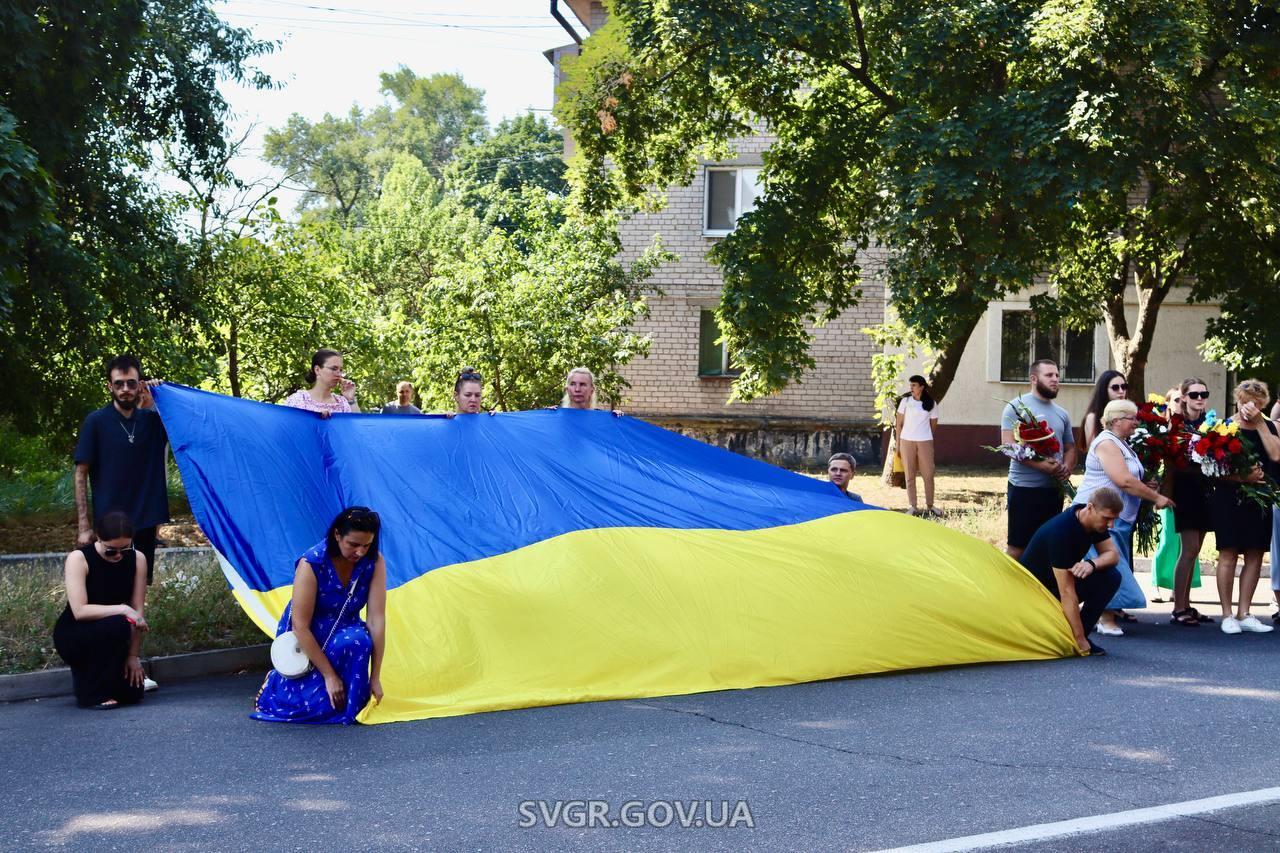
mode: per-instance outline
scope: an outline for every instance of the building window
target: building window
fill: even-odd
[[[704,235],[721,236],[729,234],[735,227],[740,216],[754,208],[759,190],[759,178],[761,169],[757,167],[708,167],[706,171]]]
[[[724,345],[720,340],[721,333],[713,310],[702,310],[700,314],[699,333],[699,376],[738,376],[742,371],[733,365]]]
[[[1000,379],[1006,382],[1023,382],[1028,379],[1030,363],[1043,357],[1053,359],[1059,364],[1061,381],[1065,383],[1092,383],[1095,379],[1094,330],[1078,331],[1055,326],[1043,331],[1035,326],[1031,310],[1007,310],[1002,313],[1000,361]]]

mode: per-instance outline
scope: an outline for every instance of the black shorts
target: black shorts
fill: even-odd
[[[1008,523],[1007,542],[1010,547],[1025,548],[1037,530],[1045,523],[1063,511],[1063,493],[1056,487],[1022,487],[1009,484],[1007,494],[1007,509]]]

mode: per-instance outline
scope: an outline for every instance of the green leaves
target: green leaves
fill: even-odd
[[[1275,211],[1279,135],[1280,25],[1272,6],[1148,0],[879,2],[681,2],[615,0],[609,24],[589,37],[560,90],[557,111],[580,151],[570,173],[575,199],[587,210],[646,209],[654,206],[654,189],[688,181],[699,158],[726,157],[735,138],[765,127],[778,138],[765,158],[764,197],[713,253],[726,279],[718,317],[744,371],[733,392],[741,399],[769,394],[805,375],[811,327],[856,302],[867,273],[883,279],[889,300],[916,340],[939,354],[932,380],[940,397],[987,303],[1027,290],[1048,275],[1051,292],[1036,297],[1037,317],[1082,328],[1107,317],[1115,356],[1138,384],[1160,305],[1174,283],[1195,281],[1195,298],[1218,298],[1271,281],[1276,249],[1253,210]],[[1136,324],[1125,318],[1124,288],[1136,281],[1141,305]]]

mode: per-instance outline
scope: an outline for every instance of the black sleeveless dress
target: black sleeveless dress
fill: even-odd
[[[123,615],[80,621],[75,618],[68,603],[55,625],[53,637],[56,650],[71,669],[77,704],[86,708],[113,699],[124,705],[141,701],[144,688],[131,686],[125,678],[124,668],[128,655],[133,628]],[[105,605],[130,604],[136,573],[135,553],[129,550],[120,561],[110,562],[101,556],[93,544],[79,549],[88,563],[86,582],[88,604]]]
[[[1232,482],[1218,481],[1210,498],[1211,516],[1218,550],[1268,550],[1271,545],[1271,507],[1261,507],[1256,503],[1244,497],[1240,485]],[[1261,461],[1268,476],[1275,476],[1274,465],[1270,462],[1256,430],[1240,429],[1237,436],[1251,448],[1255,456]],[[1264,425],[1274,436],[1277,432],[1275,425],[1264,421]]]

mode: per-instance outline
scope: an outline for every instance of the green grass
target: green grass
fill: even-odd
[[[0,519],[17,519],[35,517],[75,517],[75,503],[74,482],[69,462],[65,471],[32,471],[0,473]],[[167,472],[169,499],[171,513],[182,514],[188,513],[189,509],[184,487],[175,466],[170,465]]]
[[[235,647],[265,642],[266,638],[240,609],[213,559],[202,560],[197,567],[170,571],[161,566],[147,597],[146,614],[150,629],[142,648],[144,657]],[[0,574],[0,673],[25,672],[64,665],[53,648],[52,629],[66,602],[61,575],[42,570],[23,571],[21,567],[10,567]]]

